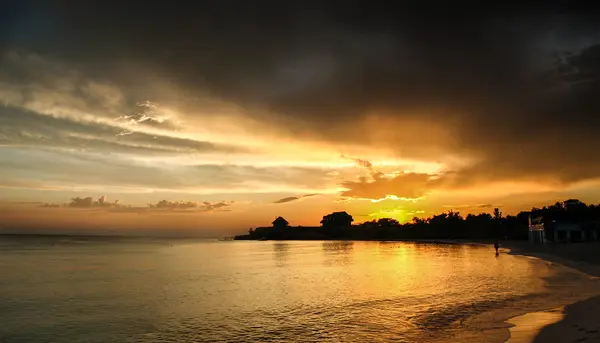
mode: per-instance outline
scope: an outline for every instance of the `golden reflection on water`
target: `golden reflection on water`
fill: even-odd
[[[210,270],[215,271],[213,276],[195,284],[196,291],[189,295],[191,299],[202,299],[203,305],[195,316],[201,317],[208,305],[215,312],[226,311],[235,318],[235,310],[243,319],[258,309],[269,312],[268,317],[284,316],[291,326],[296,320],[303,323],[301,327],[318,328],[319,339],[334,338],[350,342],[359,339],[375,341],[404,337],[435,334],[455,321],[471,314],[499,304],[506,299],[543,290],[544,281],[539,278],[549,273],[548,267],[508,255],[495,256],[493,249],[477,246],[428,244],[393,242],[347,242],[341,241],[309,242],[284,241],[278,242],[226,242],[217,248],[188,246],[179,250],[176,255],[188,261],[210,260]],[[219,289],[223,295],[213,299],[203,299],[207,289]],[[300,328],[288,328],[289,332]]]
[[[216,341],[239,342],[289,341],[300,342],[381,342],[398,341],[423,342],[460,328],[459,323],[465,318],[489,309],[506,306],[506,300],[544,290],[544,281],[539,278],[552,272],[547,264],[503,254],[496,258],[492,248],[474,246],[425,244],[394,242],[291,241],[283,242],[243,242],[187,241],[170,244],[101,244],[82,246],[49,247],[33,251],[4,253],[0,270],[3,280],[13,280],[17,287],[4,281],[0,282],[0,294],[17,301],[0,316],[6,330],[18,330],[24,317],[30,322],[45,321],[44,327],[76,326],[84,312],[87,320],[102,323],[102,335],[109,335],[113,341],[126,341],[123,337],[141,342]],[[65,342],[81,340],[84,331],[74,329],[61,336]],[[56,315],[48,316],[43,303],[49,303]]]

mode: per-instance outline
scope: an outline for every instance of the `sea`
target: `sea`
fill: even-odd
[[[576,272],[541,260],[511,255],[502,250],[498,257],[490,245],[392,242],[311,241],[231,241],[188,239],[151,239],[108,237],[45,236],[22,238],[0,236],[0,343],[70,342],[442,342],[467,341],[504,341],[508,332],[504,317],[510,313],[525,312],[528,307],[556,306],[551,299],[577,297],[570,287],[584,277]]]

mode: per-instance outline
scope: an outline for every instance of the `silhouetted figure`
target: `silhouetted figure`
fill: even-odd
[[[495,253],[496,251],[496,256],[500,255],[499,254],[499,243],[497,238],[494,243]]]

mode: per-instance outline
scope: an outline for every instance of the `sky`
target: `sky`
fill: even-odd
[[[128,1],[58,1],[2,1],[0,13],[0,232],[55,232],[225,235],[268,224],[277,216],[283,216],[293,225],[317,225],[324,214],[345,210],[359,222],[390,216],[403,222],[452,209],[464,213],[491,212],[495,206],[508,215],[570,198],[600,203],[600,118],[599,113],[600,21],[594,8],[510,7],[485,3],[486,7],[432,6],[419,2],[353,1],[202,1],[179,3]]]

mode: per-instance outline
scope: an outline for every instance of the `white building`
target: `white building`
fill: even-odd
[[[543,218],[540,217],[533,219],[529,216],[529,243],[542,243],[555,242],[553,243],[567,242],[598,241],[598,231],[597,227],[590,227],[589,223],[585,225],[567,222],[560,222],[554,221],[547,223],[543,223]]]
[[[529,217],[529,243],[545,243],[547,242],[545,229],[544,224],[541,217],[536,218],[532,220],[531,215]]]

